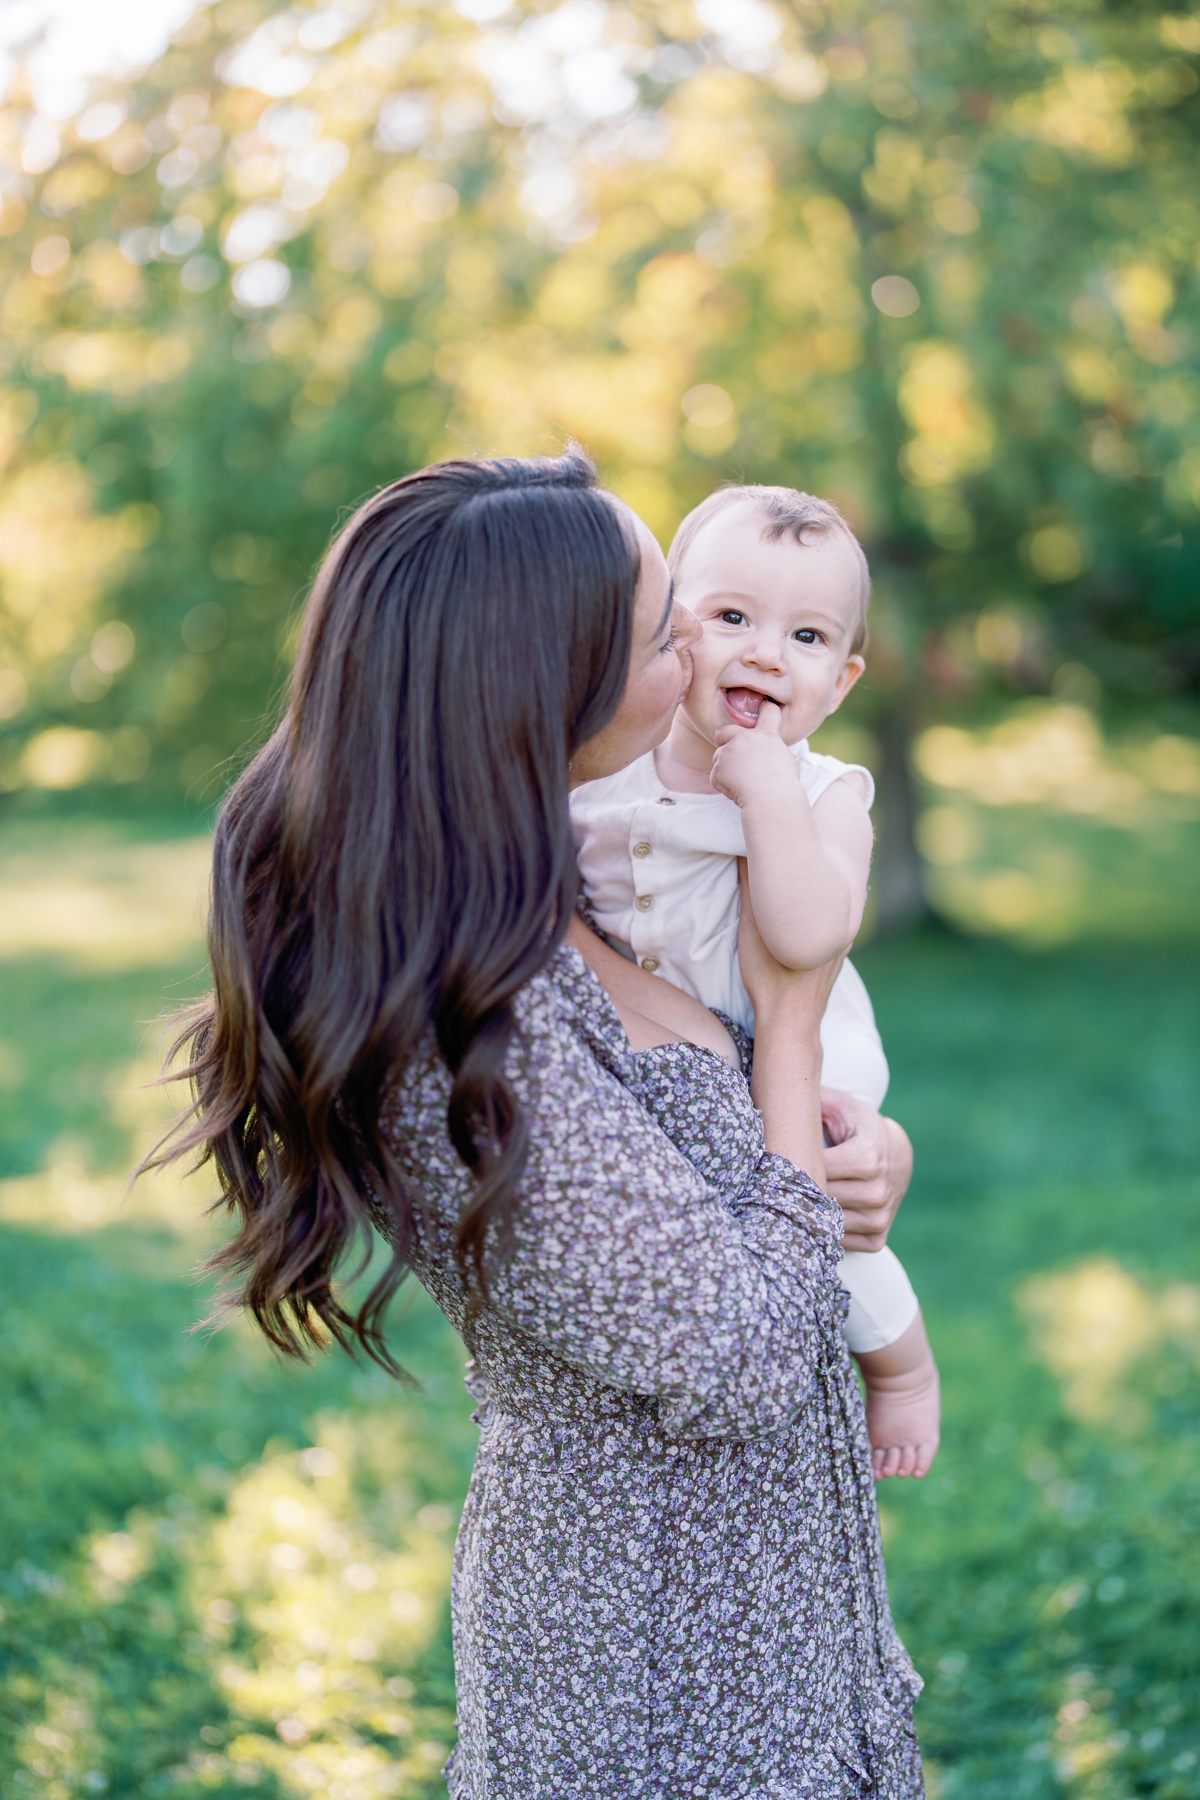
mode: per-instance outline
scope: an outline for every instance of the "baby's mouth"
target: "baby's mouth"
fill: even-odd
[[[751,688],[743,686],[722,689],[722,697],[725,708],[731,718],[739,724],[753,729],[757,722],[764,701],[773,701],[773,697]]]

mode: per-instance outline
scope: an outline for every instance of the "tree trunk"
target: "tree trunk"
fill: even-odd
[[[921,859],[915,841],[917,802],[910,761],[911,731],[904,711],[889,708],[873,721],[881,755],[877,788],[877,838],[873,864],[872,886],[876,931],[881,935],[893,935],[912,928],[928,915]]]

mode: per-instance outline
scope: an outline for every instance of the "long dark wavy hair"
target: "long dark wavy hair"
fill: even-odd
[[[297,1357],[332,1338],[395,1369],[382,1334],[384,1310],[406,1270],[419,1205],[380,1126],[381,1105],[431,1023],[452,1078],[448,1134],[475,1181],[456,1234],[458,1262],[475,1300],[485,1290],[484,1251],[492,1226],[501,1241],[525,1155],[526,1127],[502,1073],[514,1029],[513,996],[551,957],[573,914],[578,877],[567,803],[570,757],[615,714],[627,677],[638,561],[636,540],[585,456],[575,448],[558,458],[444,461],[388,486],[359,509],[334,542],[309,599],[285,717],[227,796],[216,828],[209,935],[212,993],[182,1017],[173,1079],[192,1081],[193,1105],[151,1162],[192,1155],[215,1166],[224,1204],[240,1227],[210,1265],[225,1276],[225,1308],[247,1307],[274,1346]],[[369,1195],[386,1210],[392,1263],[355,1313],[342,1306],[337,1281],[357,1243],[366,1258],[372,1241]]]

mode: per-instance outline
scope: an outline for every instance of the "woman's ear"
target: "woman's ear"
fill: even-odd
[[[850,656],[838,677],[835,686],[835,699],[831,711],[836,711],[844,699],[865,671],[865,660],[860,654]]]

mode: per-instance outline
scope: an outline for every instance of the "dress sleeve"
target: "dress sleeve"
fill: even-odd
[[[805,1403],[814,1371],[837,1332],[841,1210],[786,1160],[762,1151],[733,1202],[718,1197],[654,1122],[644,1107],[552,1013],[534,1009],[523,1020],[523,1043],[509,1074],[530,1124],[528,1158],[511,1238],[489,1270],[489,1308],[600,1383],[658,1399],[660,1426],[672,1436],[747,1439],[774,1434],[787,1426]],[[699,1051],[715,1085],[714,1108],[731,1103],[727,1082],[742,1082],[726,1064]]]

